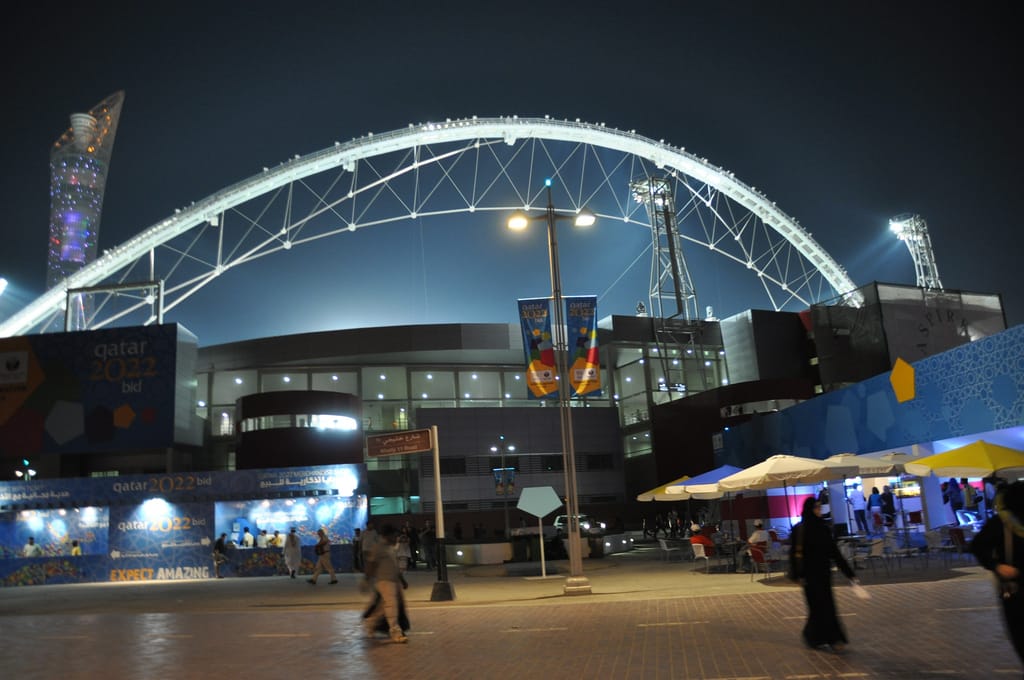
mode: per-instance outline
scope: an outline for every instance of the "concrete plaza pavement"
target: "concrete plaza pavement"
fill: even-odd
[[[1023,669],[1005,635],[990,576],[968,559],[951,563],[906,560],[904,566],[862,571],[861,578],[872,598],[860,601],[838,580],[835,598],[851,644],[842,655],[807,649],[799,638],[806,612],[801,590],[776,573],[771,581],[741,573],[705,573],[690,562],[663,561],[656,549],[642,548],[630,553],[583,561],[593,594],[563,596],[565,562],[550,564],[563,573],[546,579],[504,575],[501,567],[449,567],[454,601],[430,602],[436,575],[422,570],[410,571],[407,598],[412,628],[406,645],[364,639],[359,617],[368,597],[358,590],[359,574],[340,574],[338,585],[279,577],[127,584],[111,583],[0,589],[0,666],[5,678],[197,678],[220,677],[277,678],[299,674],[347,678],[676,678],[714,680],[803,680],[837,678],[1021,678]]]

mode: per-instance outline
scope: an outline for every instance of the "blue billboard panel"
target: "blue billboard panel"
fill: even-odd
[[[29,482],[0,482],[0,505],[20,509],[62,504],[68,507],[80,505],[119,505],[135,501],[140,502],[153,498],[162,498],[169,501],[187,501],[195,499],[221,499],[242,494],[256,498],[287,494],[303,495],[313,493],[352,497],[358,488],[365,487],[365,466],[361,464],[338,465],[212,472],[189,472],[92,478],[35,479]]]
[[[83,507],[72,509],[57,509],[23,510],[11,515],[11,521],[0,521],[0,558],[9,558],[21,556],[21,552],[30,536],[40,548],[43,556],[70,555],[72,541],[78,541],[83,555],[97,554],[104,555],[108,549],[109,508]]]
[[[194,372],[194,366],[179,366],[179,346],[194,347],[194,336],[175,324],[165,325],[50,334],[0,339],[0,454],[26,456],[38,453],[80,453],[168,447],[174,444],[176,429],[175,397],[189,400],[189,410],[178,410],[178,420],[193,418],[194,393],[179,388],[180,375]],[[179,435],[197,429],[185,422],[176,424]],[[185,352],[193,363],[193,353]]]

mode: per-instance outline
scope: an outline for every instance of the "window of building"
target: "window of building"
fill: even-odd
[[[619,409],[620,425],[625,426],[648,422],[650,418],[649,414],[648,395],[645,393],[640,393],[625,398],[621,398],[619,402]]]
[[[350,394],[359,394],[359,376],[357,372],[353,371],[328,371],[326,372],[316,372],[311,375],[311,384],[313,390],[345,393]]]
[[[527,400],[529,397],[524,371],[507,371],[502,374],[502,398],[507,401],[510,400]]]
[[[459,371],[458,376],[458,388],[460,398],[475,400],[496,400],[501,398],[500,373],[491,371]]]
[[[652,454],[652,446],[649,432],[639,432],[624,437],[623,444],[624,453],[626,458],[632,458]]]
[[[454,371],[434,370],[416,370],[410,372],[410,391],[412,399],[431,400],[452,400],[456,398],[455,375]]]
[[[366,367],[361,370],[361,389],[360,396],[365,404],[374,401],[397,400],[404,400],[408,399],[406,370],[404,366],[389,366],[381,367]]]
[[[205,408],[210,401],[209,386],[209,374],[205,373],[196,374],[196,381],[195,396],[197,409],[201,408]]]
[[[645,366],[640,359],[634,362],[623,366],[618,369],[615,374],[615,392],[622,398],[647,391]]]
[[[292,371],[288,372],[268,372],[261,375],[261,392],[288,391],[297,390],[308,391],[308,377],[305,371]]]
[[[252,394],[258,393],[257,376],[257,370],[239,370],[237,371],[218,371],[213,374],[212,404],[216,405],[229,404],[233,405],[240,397]]]
[[[440,469],[441,475],[466,475],[466,459],[461,457],[446,457],[439,460]]]
[[[565,470],[563,456],[559,454],[560,455],[542,455],[540,458],[541,472],[553,472]]]
[[[409,421],[408,409],[405,401],[374,401],[364,400],[363,405],[363,429],[369,431],[383,431],[408,429]]]
[[[211,433],[216,436],[230,436],[234,435],[234,406],[230,407],[218,407],[215,411],[214,418],[211,419]]]

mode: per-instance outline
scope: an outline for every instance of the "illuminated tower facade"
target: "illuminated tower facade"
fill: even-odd
[[[118,122],[124,98],[124,92],[117,92],[96,105],[87,113],[71,114],[71,125],[54,144],[50,154],[51,202],[49,233],[47,287],[52,288],[93,260],[96,255],[104,191]],[[85,328],[88,316],[88,301],[82,296],[75,296],[71,312],[72,328]]]

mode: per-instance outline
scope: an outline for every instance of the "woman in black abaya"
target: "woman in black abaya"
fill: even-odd
[[[832,562],[849,578],[855,581],[855,574],[838,549],[829,527],[821,518],[821,505],[815,497],[808,497],[803,506],[801,523],[795,526],[791,536],[790,560],[803,587],[808,607],[808,618],[802,634],[806,644],[813,648],[840,650],[848,641],[838,620],[832,590],[831,566]]]

